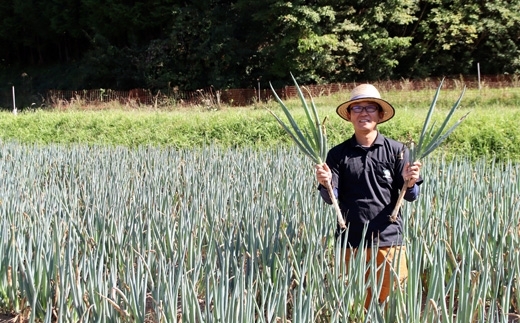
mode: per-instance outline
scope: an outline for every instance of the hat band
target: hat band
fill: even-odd
[[[366,98],[379,99],[376,97],[372,97],[361,94],[362,95],[358,95],[353,97],[352,96],[350,100],[353,101],[351,100],[363,99],[361,98]]]

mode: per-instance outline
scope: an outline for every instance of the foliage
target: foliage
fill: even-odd
[[[520,49],[516,41],[511,42],[512,38],[519,36],[520,26],[520,14],[517,9],[520,4],[519,0],[509,1],[458,1],[443,2],[435,0],[419,1],[421,14],[412,26],[406,32],[412,39],[411,45],[408,49],[400,67],[396,68],[400,73],[404,72],[404,77],[414,77],[418,78],[427,77],[432,74],[438,75],[477,74],[477,63],[480,63],[482,74],[518,73],[520,69],[518,59],[511,59]]]
[[[20,86],[29,79],[32,95],[40,89],[60,88],[75,90],[95,88],[125,89],[134,88],[195,90],[212,86],[218,89],[257,87],[258,83],[265,89],[270,81],[277,87],[290,83],[289,72],[296,73],[301,84],[343,81],[372,81],[380,79],[419,78],[476,73],[476,63],[480,63],[483,74],[520,73],[518,38],[520,27],[519,0],[505,1],[374,0],[370,1],[285,1],[219,0],[180,2],[169,0],[142,1],[58,0],[48,3],[8,0],[0,3],[0,88],[11,85]],[[21,79],[22,72],[28,74],[30,78]]]
[[[278,117],[272,110],[268,110],[275,118],[285,131],[304,154],[310,158],[316,164],[322,164],[325,160],[327,155],[328,149],[324,118],[323,122],[319,117],[317,108],[311,96],[310,99],[310,107],[302,91],[293,75],[293,80],[297,89],[307,121],[305,127],[300,126],[295,120],[287,107],[277,94],[272,85],[271,88],[276,99],[283,111],[288,121],[288,124]]]
[[[266,82],[273,82],[276,88],[280,80],[288,80],[287,76],[291,72],[297,75],[299,83],[320,82],[326,74],[333,73],[336,69],[336,64],[337,57],[334,52],[339,44],[337,33],[333,32],[333,27],[335,23],[335,12],[333,7],[324,2],[293,1],[289,2],[277,0],[272,0],[261,2],[255,2],[247,0],[241,0],[236,2],[240,13],[249,18],[249,12],[253,12],[251,19],[246,22],[249,27],[245,31],[250,31],[247,43],[248,47],[258,57],[250,66],[252,78],[261,78]]]
[[[464,115],[453,124],[449,125],[452,116],[460,105],[465,92],[466,88],[464,87],[459,97],[439,126],[435,126],[435,122],[431,123],[443,83],[442,79],[437,89],[426,116],[417,144],[412,138],[409,143],[409,162],[412,163],[419,162],[425,158],[438,148],[460,124],[467,116],[469,112]],[[404,200],[404,195],[408,186],[409,186],[408,180],[406,180],[402,187],[396,204],[390,217],[390,221],[395,222],[402,203]]]
[[[410,151],[410,162],[420,161],[430,154],[442,144],[448,137],[460,124],[466,117],[469,112],[463,116],[448,128],[447,127],[454,113],[460,105],[466,88],[462,90],[461,94],[450,110],[440,126],[435,127],[435,123],[432,124],[431,122],[443,82],[441,82],[438,87],[427,114],[416,146],[412,140]]]
[[[368,80],[387,79],[397,77],[393,72],[398,65],[404,55],[410,48],[411,37],[402,33],[403,29],[417,19],[414,15],[416,11],[415,1],[401,0],[399,1],[371,1],[370,5],[357,1],[348,1],[338,6],[337,15],[338,32],[341,38],[345,40],[339,45],[340,49],[336,52],[342,62],[349,59],[341,68],[336,71],[337,75],[334,79],[340,81],[345,79],[354,80]]]
[[[317,108],[312,97],[309,92],[310,100],[310,106],[297,82],[292,74],[291,75],[299,96],[307,120],[306,127],[302,127],[296,122],[291,113],[285,104],[280,98],[274,89],[271,84],[271,89],[275,97],[283,111],[288,121],[288,124],[278,117],[272,110],[267,109],[274,117],[300,150],[303,153],[312,160],[315,165],[322,165],[326,159],[328,151],[325,123],[326,119],[320,120]],[[336,212],[338,224],[341,229],[346,229],[346,225],[331,183],[327,181],[324,185],[329,193],[331,200]]]
[[[271,149],[260,152],[250,149],[223,149],[213,146],[191,149],[141,147],[136,149],[79,145],[70,146],[3,143],[0,147],[0,165],[4,185],[0,185],[0,303],[3,312],[31,322],[271,322],[364,322],[377,317],[377,322],[506,322],[508,312],[519,314],[520,294],[516,285],[520,268],[518,244],[520,169],[518,164],[484,159],[480,161],[428,159],[422,173],[428,179],[418,200],[404,209],[409,275],[403,289],[397,289],[382,308],[374,303],[365,313],[363,305],[369,286],[375,292],[379,287],[372,276],[365,281],[365,271],[376,266],[359,255],[345,266],[340,244],[334,244],[334,217],[317,195],[313,175],[305,165],[308,161],[295,149]]]

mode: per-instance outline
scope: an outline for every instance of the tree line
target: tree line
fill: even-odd
[[[294,74],[301,84],[365,81],[388,79],[413,79],[462,74],[475,76],[479,62],[481,74],[520,74],[520,0],[306,0],[289,1],[279,0],[195,0],[189,1],[167,0],[139,1],[115,0],[55,0],[51,1],[3,0],[0,4],[0,64],[2,86],[21,83],[36,90],[49,88],[64,89],[107,88],[124,90],[133,88],[194,90],[211,86],[218,89],[264,87],[271,81],[275,86],[290,83],[290,73]]]

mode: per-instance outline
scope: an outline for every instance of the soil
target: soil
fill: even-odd
[[[4,315],[0,314],[0,323],[13,323],[17,322],[16,316],[14,316]]]

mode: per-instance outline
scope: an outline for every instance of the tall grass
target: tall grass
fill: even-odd
[[[0,198],[0,303],[3,311],[28,318],[32,322],[180,322],[360,322],[366,320],[382,322],[482,321],[507,322],[507,313],[519,313],[520,294],[517,288],[520,270],[519,235],[520,165],[511,162],[497,163],[487,158],[472,163],[465,159],[450,160],[431,158],[424,161],[422,193],[418,201],[404,206],[410,276],[404,287],[391,295],[386,309],[374,303],[366,313],[363,306],[367,285],[377,290],[374,276],[364,280],[364,271],[373,265],[359,256],[345,267],[339,246],[334,244],[335,215],[321,202],[308,161],[293,148],[258,151],[251,149],[224,149],[214,146],[183,150],[142,147],[135,149],[90,146],[24,145],[4,142],[0,149]]]
[[[266,105],[276,113],[282,113],[277,103],[273,102],[240,108],[223,107],[217,111],[210,111],[200,108],[165,107],[161,110],[149,108],[131,109],[123,107],[118,108],[112,102],[105,110],[98,106],[91,108],[77,104],[66,110],[61,109],[25,111],[16,115],[6,112],[0,113],[0,139],[30,144],[76,144],[121,146],[135,148],[144,145],[159,147],[198,148],[211,144],[227,149],[231,147],[253,147],[261,149],[281,146],[288,147],[292,145],[292,141],[265,109]],[[473,159],[482,157],[520,160],[520,128],[514,126],[514,121],[520,119],[520,88],[484,89],[480,91],[473,89],[467,90],[459,112],[453,118],[458,118],[471,109],[471,114],[443,146],[447,155],[454,151]],[[390,137],[404,142],[411,136],[417,138],[436,89],[431,90],[407,91],[390,89],[381,91],[384,98],[392,102],[396,109],[396,115],[391,122],[380,125],[380,130]],[[329,116],[326,125],[329,146],[339,143],[351,136],[353,130],[350,124],[337,116],[335,110],[338,104],[347,100],[350,92],[346,91],[328,96],[314,96],[321,117]],[[444,116],[460,94],[460,89],[443,89],[437,105],[438,116]],[[305,121],[300,100],[284,100],[297,122]]]

